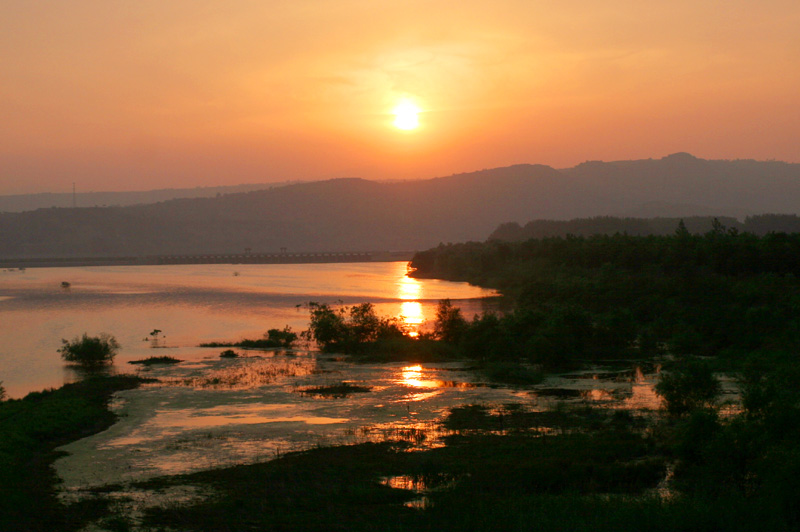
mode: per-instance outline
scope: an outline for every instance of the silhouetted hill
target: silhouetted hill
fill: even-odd
[[[774,161],[734,160],[703,160],[686,153],[677,153],[660,159],[608,162],[587,162],[561,172],[575,180],[583,192],[592,196],[594,204],[606,206],[606,212],[586,212],[582,216],[613,214],[625,216],[676,216],[722,214],[739,217],[769,212],[794,213],[798,211],[800,195],[800,165]],[[648,202],[664,207],[653,213],[641,212],[640,207]]]
[[[586,163],[563,171],[540,165],[519,165],[425,180],[385,183],[352,178],[305,183],[210,198],[179,199],[138,206],[73,209],[51,208],[28,212],[0,214],[0,258],[18,257],[177,254],[216,252],[241,252],[245,247],[257,252],[275,252],[286,246],[290,251],[423,249],[445,242],[484,240],[502,223],[544,219],[560,220],[625,214],[657,201],[659,217],[719,214],[728,209],[736,216],[769,212],[795,213],[800,205],[800,165],[772,162],[740,161],[705,161],[683,153],[656,160]]]
[[[213,197],[224,194],[238,193],[284,186],[293,182],[246,184],[226,186],[160,189],[144,191],[96,192],[79,192],[74,195],[70,193],[44,193],[5,195],[0,196],[0,212],[21,212],[52,207],[71,208],[74,200],[77,207],[117,206],[124,206],[154,203],[179,198]]]

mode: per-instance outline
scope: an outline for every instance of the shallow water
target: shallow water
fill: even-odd
[[[216,350],[199,350],[197,357],[174,366],[156,366],[142,370],[142,375],[159,379],[158,383],[119,393],[113,408],[121,419],[107,431],[62,447],[70,454],[55,463],[68,491],[110,483],[122,483],[211,468],[268,460],[287,452],[318,446],[401,439],[411,442],[417,449],[443,446],[443,437],[453,434],[439,423],[451,408],[468,404],[483,405],[490,409],[515,404],[529,411],[543,411],[553,406],[549,398],[537,395],[536,388],[486,385],[475,372],[459,363],[419,364],[353,364],[316,352],[264,352],[234,359],[220,359]],[[658,403],[631,403],[644,390],[652,391],[654,374],[638,374],[627,380],[589,381],[572,376],[551,378],[543,387],[555,385],[568,389],[608,391],[604,404],[611,408],[657,409]],[[328,397],[302,392],[308,388],[345,383],[370,389],[365,393],[354,393],[345,397]],[[579,394],[575,399],[593,404],[592,397]]]
[[[406,276],[407,262],[387,263],[305,264],[297,265],[197,265],[36,268],[0,272],[0,378],[10,397],[20,397],[29,392],[62,385],[80,377],[62,363],[57,352],[63,338],[71,339],[85,332],[94,335],[104,332],[114,335],[122,346],[115,363],[117,369],[128,371],[127,362],[159,354],[183,359],[196,356],[196,346],[203,342],[260,337],[268,328],[283,328],[286,324],[299,332],[308,326],[308,310],[303,306],[310,301],[351,304],[373,302],[379,315],[401,316],[410,327],[422,327],[433,318],[438,300],[452,298],[470,316],[492,305],[494,292],[465,284],[434,280],[416,280]],[[167,349],[152,350],[148,334],[160,328],[159,344]],[[67,282],[71,285],[64,289],[61,282]]]
[[[420,446],[438,445],[434,431],[436,422],[448,409],[465,403],[484,404],[530,403],[530,396],[523,390],[487,387],[473,381],[474,374],[457,363],[429,365],[378,364],[350,364],[315,352],[281,353],[221,360],[214,352],[194,361],[172,366],[153,367],[141,373],[160,379],[159,383],[119,393],[114,408],[120,419],[111,429],[61,448],[71,454],[55,463],[68,488],[145,479],[150,477],[270,459],[282,453],[314,446],[380,440],[386,437],[417,435]],[[338,384],[342,382],[368,387],[371,391],[343,397],[326,397],[302,393],[305,388]],[[230,386],[205,384],[215,376],[250,372],[272,377],[228,381]]]

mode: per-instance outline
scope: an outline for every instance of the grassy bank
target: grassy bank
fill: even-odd
[[[55,451],[57,447],[105,429],[114,422],[115,416],[108,410],[108,403],[113,392],[138,386],[140,379],[130,376],[94,377],[58,389],[32,393],[21,399],[0,402],[0,518],[0,531],[74,530],[100,510],[91,504],[64,506],[56,499],[56,487],[58,480],[51,466],[58,455]]]

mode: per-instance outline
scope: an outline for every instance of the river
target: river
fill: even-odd
[[[128,361],[164,354],[183,359],[199,359],[209,352],[197,347],[202,342],[260,337],[268,329],[289,326],[298,332],[308,327],[308,301],[350,304],[373,302],[379,315],[401,317],[410,327],[422,327],[433,318],[438,300],[448,298],[458,302],[468,316],[483,310],[494,292],[467,284],[435,280],[417,280],[406,276],[407,263],[403,262],[273,265],[189,265],[39,268],[0,270],[0,379],[10,397],[20,397],[31,391],[60,386],[80,377],[61,361],[58,352],[62,338],[71,339],[85,332],[94,335],[104,332],[114,335],[122,346],[115,363],[117,369],[129,368]],[[149,333],[159,328],[158,343],[167,349],[152,350]]]

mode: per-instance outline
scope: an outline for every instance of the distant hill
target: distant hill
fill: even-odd
[[[76,207],[121,206],[154,203],[179,198],[213,197],[223,194],[238,193],[266,189],[273,187],[296,183],[288,181],[279,183],[244,184],[229,186],[202,187],[173,189],[163,189],[143,191],[103,192],[79,192],[74,195],[70,193],[48,193],[5,195],[0,195],[0,212],[21,212],[52,207],[71,208],[74,200]]]
[[[68,256],[229,253],[251,248],[253,252],[294,251],[323,251],[414,250],[435,246],[439,243],[486,239],[500,224],[540,219],[563,220],[601,216],[626,216],[652,206],[658,217],[680,217],[729,214],[737,217],[766,213],[798,213],[800,209],[800,165],[777,162],[738,161],[707,161],[682,153],[655,160],[585,163],[563,171],[540,165],[519,165],[425,180],[385,183],[352,178],[294,184],[276,188],[202,198],[184,198],[137,206],[41,209],[29,212],[0,214],[0,258]]]

